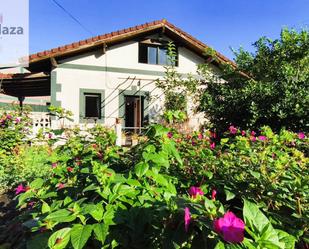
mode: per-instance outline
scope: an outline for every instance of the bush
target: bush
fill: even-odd
[[[104,131],[107,140],[100,142],[95,137],[79,133],[69,138],[66,144],[56,149],[56,157],[52,157],[53,173],[49,180],[38,178],[26,186],[19,186],[18,206],[25,212],[17,218],[32,231],[31,237],[26,237],[28,248],[63,248],[67,247],[80,248],[243,248],[294,248],[295,238],[280,230],[276,229],[254,203],[247,201],[241,207],[242,211],[236,209],[240,206],[230,205],[213,191],[208,181],[212,174],[202,162],[207,162],[207,155],[216,158],[214,147],[209,144],[209,138],[198,134],[181,141],[176,140],[181,135],[168,133],[169,129],[157,125],[152,127],[147,131],[148,140],[127,152],[114,145],[114,141],[107,139],[114,136],[108,129]],[[190,170],[197,170],[199,166],[204,167],[196,177]],[[184,143],[193,146],[183,152]],[[245,220],[247,234],[244,233],[244,223],[238,216]],[[193,161],[204,153],[200,162]],[[220,186],[212,186],[220,193]],[[18,247],[17,240],[12,247]],[[206,146],[194,146],[199,143]],[[228,208],[234,212],[227,212]],[[175,148],[179,145],[179,151]]]
[[[309,125],[308,112],[309,100],[308,96],[309,88],[309,34],[308,30],[297,31],[284,29],[281,33],[280,39],[274,40],[263,37],[254,43],[255,53],[251,53],[241,49],[235,53],[237,67],[236,69],[228,65],[224,67],[220,77],[227,81],[223,84],[219,79],[208,76],[209,71],[201,66],[201,75],[203,75],[206,86],[201,98],[199,110],[204,112],[207,117],[210,121],[213,127],[221,131],[226,130],[229,125],[233,124],[244,129],[257,129],[265,125],[269,126],[274,130],[279,131],[283,128],[290,129],[296,132],[300,130],[308,132]]]
[[[51,155],[49,148],[45,146],[35,146],[24,145],[13,148],[14,150],[11,155],[5,157],[0,160],[0,184],[1,188],[0,191],[8,190],[16,187],[18,184],[23,183],[30,182],[39,177],[43,178],[44,180],[48,179],[51,175],[52,171],[52,166],[49,162],[49,158]]]
[[[11,154],[14,148],[19,145],[24,144],[27,136],[29,134],[30,120],[27,113],[22,114],[17,111],[4,111],[0,113],[0,142],[1,140],[0,147],[0,160],[7,155]]]
[[[309,209],[309,179],[308,138],[302,133],[298,134],[283,130],[278,134],[273,133],[270,128],[265,127],[260,130],[258,135],[253,131],[242,131],[232,126],[222,139],[218,140],[217,134],[210,132],[204,134],[198,133],[188,136],[184,136],[175,132],[172,137],[177,143],[177,147],[185,163],[184,170],[176,166],[172,172],[181,182],[185,182],[190,185],[197,181],[200,185],[207,184],[211,188],[221,188],[220,196],[225,196],[230,203],[241,208],[241,198],[246,198],[256,203],[263,208],[272,219],[273,223],[299,238],[308,239]]]

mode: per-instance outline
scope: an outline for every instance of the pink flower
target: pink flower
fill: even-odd
[[[298,135],[299,140],[300,139],[304,139],[305,138],[305,134],[303,132],[299,132]]]
[[[61,183],[60,182],[57,186],[58,190],[63,189],[65,186],[65,184]]]
[[[246,136],[246,131],[242,130],[241,133],[242,136]]]
[[[188,232],[189,225],[191,220],[191,216],[190,211],[188,207],[186,207],[184,211],[185,211],[184,218],[185,231]]]
[[[67,167],[67,171],[70,172],[72,172],[74,169],[71,167]]]
[[[49,140],[50,139],[52,138],[52,134],[50,132],[48,135]]]
[[[265,136],[260,136],[258,138],[260,141],[264,141],[268,138]]]
[[[103,158],[103,156],[101,152],[99,152],[98,151],[97,156],[101,161]]]
[[[256,141],[256,137],[255,136],[251,136],[250,139],[253,143],[254,142]]]
[[[216,196],[217,192],[214,188],[212,191],[212,200],[216,200]]]
[[[32,208],[35,204],[35,202],[33,201],[28,203],[28,207]]]
[[[231,134],[236,134],[237,132],[237,128],[233,126],[231,126],[230,125],[229,130]]]
[[[30,188],[26,186],[25,188],[21,183],[19,186],[18,184],[18,186],[15,190],[15,194],[17,195],[23,192],[25,192],[29,190]]]
[[[199,133],[198,135],[198,139],[201,139],[199,140],[203,139],[203,134]]]
[[[16,118],[15,121],[16,124],[20,123],[21,119],[20,121],[20,118]]]
[[[255,131],[251,131],[251,135],[254,136],[256,135],[256,132]]]
[[[10,120],[12,119],[12,116],[9,114],[5,117]]]
[[[224,240],[231,243],[239,243],[243,241],[244,237],[244,230],[245,226],[244,222],[233,213],[233,212],[229,211],[224,215],[225,216],[215,220],[213,224],[214,230],[223,237]]]
[[[172,132],[168,132],[167,135],[168,138],[172,138],[173,137],[173,133]]]
[[[200,196],[204,195],[204,193],[199,187],[191,186],[188,192],[189,192],[189,195],[194,198],[195,198],[199,195],[202,195]]]
[[[211,132],[211,135],[209,135],[215,139],[217,136],[215,132]]]
[[[210,145],[210,149],[215,149],[215,142],[212,142]]]
[[[55,163],[52,163],[52,168],[56,168],[57,166],[57,162],[53,162]]]

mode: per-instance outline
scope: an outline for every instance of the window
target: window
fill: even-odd
[[[80,122],[100,123],[104,123],[104,108],[105,94],[104,90],[100,89],[80,89],[79,111],[80,115]]]
[[[96,118],[101,119],[101,94],[87,93],[85,93],[85,118]]]
[[[162,45],[154,45],[150,44],[140,43],[139,46],[139,63],[143,63],[159,65],[168,65],[169,63],[166,46]],[[177,55],[176,62],[176,66],[178,66],[178,53]]]

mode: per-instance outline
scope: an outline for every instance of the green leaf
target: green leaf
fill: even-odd
[[[253,230],[254,231],[259,232],[259,234],[261,234],[264,228],[269,224],[269,220],[267,218],[259,209],[257,205],[246,200],[244,200],[243,216],[244,216],[246,226],[247,226]]]
[[[26,200],[34,196],[34,192],[30,190],[22,194],[18,197],[18,206],[20,206],[25,203]]]
[[[99,222],[102,221],[103,217],[104,210],[102,204],[98,203],[95,207],[95,209],[93,209],[90,213],[90,214],[95,220]]]
[[[224,243],[220,241],[218,241],[218,242],[214,249],[225,249]]]
[[[149,167],[148,163],[142,162],[138,163],[135,167],[135,172],[136,174],[139,178],[146,174],[146,173],[149,168]]]
[[[81,249],[84,247],[91,235],[93,227],[92,225],[85,225],[77,224],[73,226],[71,232],[71,242],[73,246],[74,249]]]
[[[60,209],[62,210],[59,210],[50,214],[46,217],[46,220],[50,220],[58,222],[70,222],[74,220],[75,220],[76,217],[72,215],[73,214],[69,211],[65,209]]]
[[[61,229],[52,234],[48,241],[48,244],[49,248],[54,249],[61,249],[65,248],[70,240],[70,234],[71,228],[65,228]]]
[[[109,227],[107,224],[101,223],[97,223],[99,224],[94,224],[93,227],[94,227],[93,229],[97,239],[98,240],[102,243],[103,246],[105,241],[105,240],[108,233]]]
[[[279,229],[275,230],[277,231],[279,237],[279,241],[284,243],[285,245],[284,249],[294,249],[295,247],[296,238],[293,236],[281,230],[277,230]]]
[[[33,189],[38,189],[42,187],[44,183],[44,180],[42,178],[38,178],[36,179],[30,183],[30,188]]]
[[[49,205],[45,202],[44,201],[42,207],[41,212],[44,214],[50,212],[50,210],[51,210]]]
[[[230,191],[226,189],[224,191],[226,195],[226,201],[232,200],[235,196],[235,194]]]

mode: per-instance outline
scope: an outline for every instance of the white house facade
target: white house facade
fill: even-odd
[[[148,123],[157,121],[164,105],[164,94],[156,85],[156,80],[164,80],[165,70],[167,63],[166,44],[171,40],[177,47],[177,61],[176,66],[177,72],[183,75],[196,74],[197,66],[210,58],[203,53],[207,46],[165,20],[161,20],[131,28],[96,37],[61,47],[35,54],[30,56],[30,63],[27,73],[6,75],[0,74],[0,81],[2,76],[2,85],[5,95],[0,96],[0,102],[5,98],[16,98],[22,106],[24,100],[41,99],[41,104],[60,106],[73,112],[73,124],[84,124],[101,123],[107,126],[113,126],[116,119],[120,119],[124,128],[129,130],[144,126]],[[214,66],[220,68],[220,62],[225,63],[230,61],[222,55],[217,53],[218,62]],[[199,126],[201,116],[195,116],[191,112],[192,126]]]

